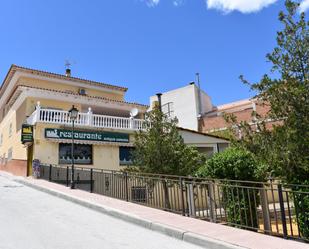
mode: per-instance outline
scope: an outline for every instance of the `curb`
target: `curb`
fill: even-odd
[[[93,210],[125,221],[160,233],[168,236],[174,238],[196,245],[206,248],[211,249],[245,249],[242,247],[224,242],[219,240],[214,239],[177,228],[160,223],[147,220],[139,217],[116,209],[103,206],[98,204],[65,194],[56,190],[54,190],[31,183],[21,178],[12,177],[11,180],[22,184],[32,188],[63,199],[82,206]]]

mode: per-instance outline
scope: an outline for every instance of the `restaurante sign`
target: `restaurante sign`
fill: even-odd
[[[129,143],[129,136],[130,135],[121,133],[103,132],[94,132],[78,131],[74,131],[74,139],[77,140],[97,141],[106,142],[112,142]],[[60,139],[72,139],[72,131],[68,130],[60,129],[56,129],[46,128],[45,131],[45,138]]]

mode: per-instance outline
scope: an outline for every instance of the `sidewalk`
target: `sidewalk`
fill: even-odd
[[[0,171],[0,175],[4,175],[26,185],[84,206],[107,214],[165,234],[206,248],[217,249],[239,248],[262,249],[309,249],[309,244],[278,238],[227,226],[216,224],[171,213],[119,200],[96,194],[92,194],[88,192],[79,190],[72,190],[64,186],[43,180],[37,180],[29,178],[15,177],[9,175],[5,172]]]

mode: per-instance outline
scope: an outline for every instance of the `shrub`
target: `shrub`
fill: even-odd
[[[258,173],[260,168],[252,153],[240,148],[235,147],[231,147],[220,153],[216,154],[206,162],[206,164],[198,170],[198,176],[203,177],[222,179],[218,185],[221,188],[223,207],[226,213],[226,220],[231,224],[257,228],[258,226],[258,219],[256,209],[259,204],[258,195],[258,190],[247,188],[248,183],[244,183],[225,181],[223,180],[238,180],[253,181],[262,180]]]

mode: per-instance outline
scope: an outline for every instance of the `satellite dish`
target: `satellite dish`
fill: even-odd
[[[137,116],[139,112],[137,108],[133,108],[130,112],[130,116],[133,117]]]

